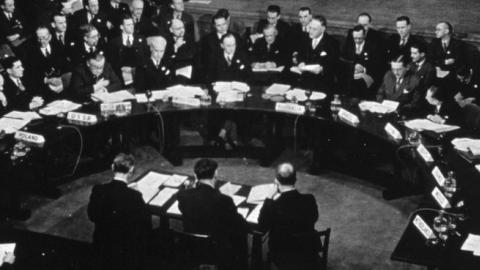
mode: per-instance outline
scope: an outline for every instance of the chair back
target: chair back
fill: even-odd
[[[465,126],[466,128],[475,132],[479,132],[480,130],[480,106],[473,104],[466,104],[463,109],[465,122]]]
[[[172,230],[174,242],[175,260],[182,265],[182,269],[186,268],[189,269],[216,269],[217,262],[216,253],[216,244],[210,235],[190,233],[181,231]]]

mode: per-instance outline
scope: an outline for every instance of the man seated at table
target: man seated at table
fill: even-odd
[[[93,236],[93,244],[96,256],[98,269],[143,269],[148,234],[151,229],[151,216],[147,207],[142,197],[141,193],[127,186],[131,180],[134,169],[135,162],[133,156],[121,153],[116,156],[111,166],[113,173],[113,180],[105,184],[94,185],[91,193],[87,211],[89,219],[96,224]]]
[[[91,100],[91,94],[98,93],[113,92],[119,90],[122,84],[120,80],[111,67],[109,63],[108,64],[102,51],[100,51],[89,55],[88,54],[86,62],[75,69],[72,75],[70,93],[67,94],[74,100],[80,102],[87,102]]]
[[[336,67],[338,59],[338,42],[326,32],[327,26],[327,20],[322,16],[314,16],[309,25],[309,39],[305,40],[298,55],[298,59],[294,60],[292,64],[293,67],[290,70],[290,74],[293,75],[294,81],[299,81],[299,85],[300,87],[316,91],[332,91],[334,80]]]
[[[461,108],[452,98],[448,93],[448,89],[441,86],[432,86],[427,90],[425,99],[431,106],[429,113],[426,118],[436,123],[441,124],[463,125],[464,122],[463,115]]]
[[[284,43],[281,42],[278,38],[278,31],[274,26],[268,25],[263,29],[263,37],[256,40],[253,46],[252,57],[252,69],[270,69],[282,66],[285,66],[288,59],[288,51]]]
[[[390,100],[399,102],[399,106],[398,109],[401,114],[412,115],[421,115],[426,108],[424,100],[425,93],[425,89],[422,89],[418,78],[410,71],[406,67],[403,57],[403,55],[390,62],[391,69],[385,75],[382,83],[377,93],[377,101],[381,102],[384,100]]]
[[[216,188],[216,178],[218,165],[215,161],[208,159],[201,159],[195,163],[194,169],[196,180],[196,187],[192,189],[188,189],[180,191],[177,197],[180,211],[182,212],[184,228],[185,232],[210,235],[217,244],[218,249],[214,251],[220,261],[220,269],[246,269],[246,234],[248,230],[247,223],[238,212],[232,198],[221,193]]]
[[[272,260],[279,269],[315,269],[318,254],[318,250],[315,245],[315,239],[303,239],[303,241],[295,238],[295,234],[309,233],[315,231],[315,224],[318,218],[318,208],[314,196],[310,194],[301,194],[296,190],[295,185],[297,180],[295,167],[290,163],[283,163],[277,166],[274,183],[278,189],[270,198],[266,199],[259,215],[259,226],[261,230],[269,233],[269,250],[272,256]]]
[[[171,63],[175,78],[175,83],[186,84],[190,83],[193,76],[194,59],[196,52],[196,45],[192,40],[185,38],[185,27],[183,21],[178,19],[172,19],[170,24],[169,33],[166,38],[167,42],[166,53]],[[191,66],[191,72],[186,72],[177,74],[177,70]]]
[[[3,92],[6,98],[7,102],[6,110],[9,111],[15,110],[26,111],[36,109],[40,107],[44,104],[44,100],[35,85],[32,85],[32,80],[25,79],[24,72],[24,68],[21,60],[16,57],[7,57],[2,62],[2,66],[6,71],[5,82],[3,88]]]

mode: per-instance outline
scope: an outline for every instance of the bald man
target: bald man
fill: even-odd
[[[297,180],[295,167],[290,163],[281,163],[276,169],[274,183],[276,187],[276,191],[272,194],[270,198],[266,199],[259,215],[259,227],[264,231],[269,233],[269,250],[272,256],[273,261],[279,269],[315,269],[316,254],[315,245],[306,241],[299,242],[294,236],[294,234],[313,232],[315,228],[315,224],[318,218],[318,208],[314,196],[310,194],[301,194],[296,190],[295,185]]]
[[[448,22],[444,21],[440,22],[436,25],[435,32],[436,37],[431,42],[428,51],[427,59],[435,66],[440,68],[446,71],[450,71],[454,79],[457,72],[464,67],[465,63],[464,55],[465,51],[464,45],[461,41],[454,38],[453,35],[453,26]]]
[[[167,44],[166,53],[168,58],[171,62],[173,70],[189,66],[194,66],[194,58],[196,51],[196,46],[194,42],[190,40],[185,37],[186,30],[183,21],[179,19],[172,19],[169,30],[169,35],[167,35]],[[190,76],[185,76],[181,75],[176,77],[176,83],[189,83],[192,77],[192,73]]]
[[[165,56],[165,53],[167,42],[163,36],[159,36],[148,37],[147,44],[149,45],[150,53],[150,58],[146,60],[146,63],[138,67],[137,66],[134,82],[136,91],[142,93],[148,90],[155,90],[164,89],[172,84],[174,72],[171,68],[171,64]]]

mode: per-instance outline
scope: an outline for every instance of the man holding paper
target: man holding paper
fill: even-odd
[[[195,163],[194,170],[197,183],[196,188],[183,190],[178,193],[179,208],[183,216],[184,231],[192,233],[207,234],[217,241],[218,247],[216,251],[221,262],[220,269],[247,269],[246,264],[247,247],[246,242],[247,224],[243,217],[238,213],[232,198],[221,193],[215,187],[218,164],[214,161],[209,159],[201,159]]]
[[[151,229],[151,216],[143,199],[141,193],[127,186],[130,180],[134,170],[134,160],[133,156],[122,153],[116,156],[112,164],[112,168],[114,175],[112,181],[108,183],[97,185],[93,187],[88,206],[88,216],[91,221],[95,223],[95,230],[93,236],[93,243],[98,260],[98,269],[129,269],[133,270],[142,269],[148,234]]]
[[[196,46],[194,42],[190,39],[185,39],[185,26],[183,21],[175,18],[171,20],[170,28],[169,29],[170,33],[167,37],[167,43],[166,52],[167,56],[171,62],[172,66],[172,70],[175,70],[176,83],[187,84],[191,81],[192,77],[193,67],[194,63],[193,63],[196,52]]]
[[[315,228],[315,224],[318,218],[318,210],[315,198],[310,194],[301,194],[295,189],[296,175],[296,171],[294,167],[291,163],[281,163],[276,170],[276,176],[274,182],[277,186],[277,192],[265,201],[259,217],[259,225],[262,230],[269,232],[269,250],[272,255],[272,259],[279,269],[315,269],[315,263],[318,255],[313,238],[311,244],[309,241],[299,242],[294,238],[294,234],[313,232]],[[312,252],[305,252],[307,250]]]
[[[286,64],[287,60],[287,48],[283,45],[281,41],[277,39],[278,35],[278,30],[274,27],[276,26],[268,25],[263,29],[263,37],[257,39],[253,46],[252,59],[253,57],[252,69],[261,69],[270,70]]]

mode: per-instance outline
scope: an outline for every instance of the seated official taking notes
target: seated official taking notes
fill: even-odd
[[[381,102],[384,100],[390,100],[399,102],[399,110],[401,114],[416,115],[421,114],[421,111],[425,109],[425,103],[423,98],[424,96],[425,90],[421,88],[419,80],[414,74],[406,68],[403,57],[401,55],[399,58],[390,62],[391,70],[386,73],[377,94],[377,101]]]
[[[220,269],[246,269],[246,234],[248,230],[247,224],[243,217],[238,213],[232,198],[221,193],[215,187],[218,164],[214,161],[209,159],[201,159],[195,163],[194,169],[196,180],[196,187],[192,189],[188,189],[180,191],[177,197],[179,204],[179,208],[183,217],[184,230],[189,233],[206,234],[211,236],[216,242],[218,249],[214,251],[220,263]]]
[[[107,183],[94,186],[91,193],[87,211],[89,219],[96,224],[93,236],[93,244],[97,261],[97,269],[112,269],[139,270],[143,269],[148,234],[151,229],[151,217],[148,209],[142,197],[141,193],[127,186],[131,179],[134,169],[134,160],[133,156],[124,154],[118,154],[115,158],[112,164],[113,176],[113,180]]]
[[[71,88],[68,95],[72,100],[79,102],[86,102],[91,101],[91,94],[97,93],[112,92],[120,90],[122,83],[106,60],[102,51],[88,55],[86,62],[73,71],[71,82]]]
[[[267,25],[263,30],[263,37],[257,39],[253,45],[252,58],[252,68],[274,68],[287,65],[286,64],[289,59],[288,53],[288,49],[285,45],[285,42],[280,41],[278,38],[278,33],[277,29],[273,26]]]
[[[463,125],[463,114],[461,109],[459,105],[452,98],[448,93],[448,89],[442,87],[436,86],[431,86],[427,91],[425,97],[427,101],[431,106],[429,113],[426,118],[436,123],[442,124]]]
[[[268,244],[270,253],[273,261],[279,269],[315,269],[316,262],[318,255],[318,250],[315,245],[317,238],[310,241],[303,239],[304,242],[298,242],[294,235],[312,232],[315,230],[315,224],[318,218],[318,210],[315,198],[310,194],[302,194],[297,191],[295,187],[296,180],[296,171],[292,164],[288,163],[283,163],[277,166],[274,183],[277,187],[277,192],[271,196],[273,198],[266,199],[259,215],[259,227],[270,234]]]

